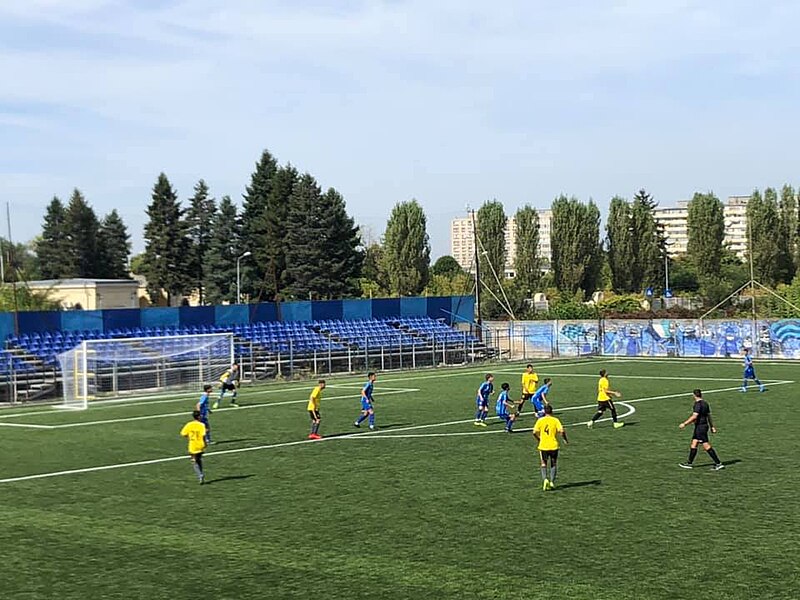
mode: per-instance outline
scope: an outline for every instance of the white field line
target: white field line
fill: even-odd
[[[633,379],[656,380],[668,380],[687,381],[688,378],[692,381],[730,382],[741,382],[743,378],[725,378],[674,376],[652,376],[630,375],[619,375],[611,373],[610,378],[614,380],[619,379]],[[558,373],[554,375],[561,377],[576,377],[597,378],[598,374],[566,373]],[[775,383],[781,380],[768,380],[764,379],[762,383]],[[516,373],[516,371],[498,371],[498,373]]]
[[[320,440],[312,440],[304,439],[300,440],[211,452],[205,456],[219,456],[296,446],[312,443],[327,442],[350,439],[363,436],[376,436],[389,433],[399,433],[421,429],[447,426],[473,422],[473,418],[463,420],[412,426],[395,429],[390,429],[357,433],[336,437],[327,437]],[[57,477],[62,476],[87,473],[171,462],[188,459],[185,455],[155,459],[83,468],[29,475],[0,479],[0,484]],[[688,392],[682,393],[633,399],[623,401],[628,405],[641,402],[681,397],[688,398]],[[704,391],[707,394],[739,390],[738,386]],[[778,385],[794,383],[793,381],[781,381],[772,385]],[[562,411],[573,407],[564,407]],[[595,405],[585,405],[591,408]]]
[[[180,402],[199,397],[200,392],[185,393],[174,394],[150,395],[100,400],[95,400],[90,403],[90,410]],[[446,373],[419,375],[410,375],[406,377],[385,379],[378,378],[377,385],[379,391],[383,389],[392,389],[382,387],[382,383],[407,383],[411,381],[456,377],[493,372],[489,364],[481,367],[454,367]],[[295,385],[286,387],[262,389],[247,391],[247,387],[244,388],[248,396],[259,396],[263,394],[290,392],[305,388],[312,389],[313,380],[299,383]],[[59,408],[53,408],[46,410],[37,410],[0,414],[0,420],[16,418],[26,416],[53,413],[63,414],[63,410]],[[328,387],[351,387],[358,390],[364,383],[353,380],[352,384],[345,382],[329,383]],[[557,363],[548,366],[548,368],[584,365],[591,359],[585,359],[579,362]],[[154,398],[168,398],[161,400],[150,400]],[[518,372],[516,371],[495,371],[500,372]],[[542,361],[539,365],[548,364]]]
[[[602,358],[616,362],[633,362],[637,363],[662,362],[676,364],[682,363],[709,364],[718,363],[726,365],[737,364],[742,366],[743,357],[675,357],[671,358],[662,356],[660,357],[629,357],[627,356],[615,357],[615,355],[606,355]],[[789,358],[781,359],[763,359],[755,358],[754,360],[756,365],[791,366],[798,364],[798,360]]]
[[[0,422],[0,427],[15,427],[19,428],[40,429],[53,429],[53,426],[48,425],[28,424],[14,423],[10,423]]]
[[[60,429],[118,423],[133,421],[138,421],[181,416],[185,417],[190,413],[186,410],[180,412],[166,413],[161,414],[90,421],[62,424],[42,426],[48,429]],[[245,405],[237,408],[233,407],[217,409],[212,411],[213,414],[230,411],[235,412],[252,409],[297,404],[303,404],[308,402],[308,399],[268,403]],[[411,393],[420,391],[419,389],[410,388],[406,389],[400,389],[382,390],[381,395],[389,395]],[[348,395],[325,397],[325,401],[348,399],[357,399],[356,395],[350,394]],[[1,422],[0,425],[7,425]]]

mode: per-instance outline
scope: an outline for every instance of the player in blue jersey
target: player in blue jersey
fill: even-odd
[[[545,413],[544,409],[549,403],[547,396],[552,386],[552,378],[545,378],[543,381],[543,385],[538,388],[531,398],[531,402],[534,406],[537,417],[542,417]]]
[[[359,417],[354,423],[354,427],[359,427],[363,421],[368,419],[370,431],[375,429],[375,420],[373,402],[373,397],[374,383],[376,379],[376,372],[368,372],[368,380],[364,385],[361,392],[361,413]]]
[[[211,444],[211,429],[208,416],[211,414],[210,405],[210,395],[213,389],[213,385],[207,384],[203,386],[203,392],[194,409],[200,413],[200,421],[205,425],[206,431],[204,438],[206,445]]]
[[[744,348],[744,363],[743,384],[741,388],[741,392],[746,392],[747,390],[748,380],[753,380],[759,387],[760,392],[765,392],[765,387],[762,383],[756,376],[756,375],[750,348]]]
[[[477,391],[476,398],[476,412],[474,425],[486,427],[486,420],[488,413],[488,409],[490,397],[493,392],[493,375],[490,373],[485,375],[485,380],[480,386]]]
[[[512,433],[513,426],[516,416],[517,404],[510,400],[509,395],[510,385],[507,383],[501,383],[501,391],[496,402],[495,409],[497,417],[506,422],[505,431],[508,433]]]

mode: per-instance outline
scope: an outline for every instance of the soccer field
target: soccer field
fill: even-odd
[[[796,431],[797,366],[762,362],[755,366],[768,391],[742,394],[739,361],[619,360],[595,358],[537,363],[538,376],[555,380],[550,399],[572,442],[560,452],[558,489],[542,493],[529,407],[510,436],[494,418],[486,429],[473,427],[475,391],[487,370],[495,373],[495,391],[506,380],[518,398],[523,365],[506,363],[482,367],[379,374],[375,387],[377,432],[354,429],[363,377],[331,378],[322,403],[322,441],[307,441],[310,382],[244,386],[240,393],[241,408],[216,410],[211,418],[215,443],[205,457],[208,485],[198,486],[178,433],[199,394],[94,404],[86,411],[66,411],[44,407],[0,411],[0,546],[0,598],[238,599],[243,598],[576,598],[609,599],[798,598],[800,586],[798,518],[800,507],[799,441]],[[686,458],[691,431],[676,426],[691,413],[691,389],[702,388],[720,432],[711,439],[727,469],[713,473],[702,450],[691,472],[677,467]],[[617,406],[627,426],[614,431],[607,420],[588,430],[585,424],[594,412],[598,369],[608,368],[613,388],[624,392]]]

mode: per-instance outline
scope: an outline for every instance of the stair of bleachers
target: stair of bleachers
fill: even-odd
[[[343,321],[329,320],[316,321],[311,324],[312,328],[331,339],[339,340],[357,348],[377,348],[381,347],[389,349],[404,348],[425,345],[426,341],[391,326],[385,321],[376,319]]]
[[[476,338],[461,331],[458,331],[440,321],[426,317],[402,317],[400,318],[391,318],[387,320],[390,325],[400,330],[421,338],[429,342],[436,342],[437,344],[454,345],[462,345],[466,343],[478,342]]]

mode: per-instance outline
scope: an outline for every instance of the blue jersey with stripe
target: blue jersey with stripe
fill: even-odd
[[[753,367],[753,361],[752,356],[748,354],[744,356],[744,366],[746,370],[748,369],[752,369]]]
[[[493,383],[488,381],[484,381],[481,385],[478,392],[478,400],[488,403],[489,398],[493,391]]]
[[[495,409],[497,415],[508,415],[508,408],[505,402],[509,402],[508,391],[504,390],[499,394],[496,404]]]
[[[365,383],[362,389],[362,398],[365,398],[371,402],[373,398],[372,397],[374,386],[373,382],[369,381]]]
[[[550,387],[547,383],[538,388],[530,400],[535,404],[543,404],[543,396],[549,393]]]
[[[201,414],[201,418],[203,419],[207,418],[210,411],[209,409],[210,403],[209,395],[207,393],[203,393],[200,398],[198,403],[199,407],[199,410]]]

